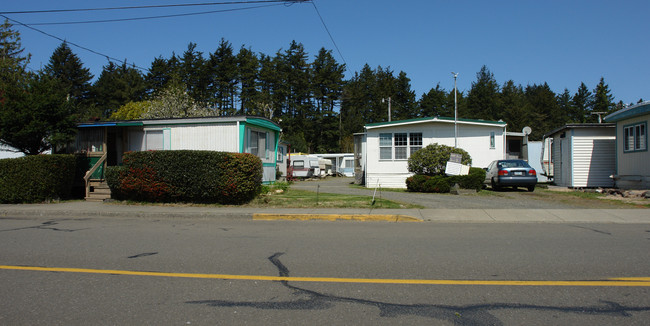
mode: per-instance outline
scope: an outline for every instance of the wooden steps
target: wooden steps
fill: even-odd
[[[111,192],[106,182],[92,181],[90,183],[90,191],[87,197],[85,197],[85,200],[88,201],[100,202],[111,198]]]

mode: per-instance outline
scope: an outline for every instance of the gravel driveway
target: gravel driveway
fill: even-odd
[[[445,209],[460,208],[464,209],[479,208],[521,208],[544,209],[586,208],[590,206],[573,203],[564,203],[552,200],[537,198],[523,189],[518,191],[503,191],[491,194],[476,194],[460,195],[419,193],[384,191],[377,190],[377,197],[399,202],[420,205],[426,208],[438,208]],[[355,178],[335,177],[330,177],[325,179],[309,181],[295,181],[290,188],[312,191],[319,191],[323,193],[329,193],[373,196],[374,189],[366,189],[351,185]]]

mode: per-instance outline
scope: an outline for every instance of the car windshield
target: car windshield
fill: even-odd
[[[510,161],[500,161],[498,164],[499,168],[505,169],[506,168],[513,168],[522,167],[527,168],[531,167],[524,161],[518,160],[514,160]]]

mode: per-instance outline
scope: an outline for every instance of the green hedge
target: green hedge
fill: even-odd
[[[75,175],[76,159],[75,155],[41,155],[29,156],[18,158],[4,159],[0,160],[0,203],[35,203],[61,199],[66,199],[70,198],[71,190]]]
[[[109,167],[106,172],[107,182],[115,199],[154,202],[190,202],[205,203],[238,204],[248,202],[257,196],[261,188],[262,174],[262,164],[260,159],[254,155],[220,152],[181,150],[177,151],[162,151],[130,152],[125,154],[123,160],[123,167]]]
[[[482,168],[470,168],[469,174],[462,176],[430,176],[418,174],[410,177],[406,180],[407,189],[412,192],[441,193],[448,193],[454,184],[458,184],[462,189],[474,189],[479,190],[482,188],[486,173]]]

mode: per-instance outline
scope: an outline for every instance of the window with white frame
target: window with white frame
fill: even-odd
[[[490,132],[490,148],[493,149],[494,149],[496,144],[495,137],[495,132]]]
[[[410,133],[409,136],[409,146],[410,150],[409,153],[409,157],[415,152],[421,149],[422,149],[422,133]]]
[[[624,151],[627,152],[642,151],[647,150],[647,136],[646,132],[647,126],[647,122],[637,123],[639,124],[629,125],[624,127]]]
[[[267,137],[267,133],[253,130],[251,129],[249,139],[249,147],[248,151],[249,153],[259,157],[259,158],[264,159],[268,158]]]
[[[395,133],[394,136],[394,141],[395,159],[398,160],[402,160],[407,159],[408,136],[408,134],[406,133]]]
[[[388,160],[392,159],[392,134],[390,133],[380,133],[379,136],[379,144],[380,156],[380,160]]]
[[[422,133],[379,133],[379,140],[380,160],[406,160],[416,151],[422,148]]]
[[[284,162],[284,147],[280,146],[278,148],[277,158],[277,162],[280,163]]]

